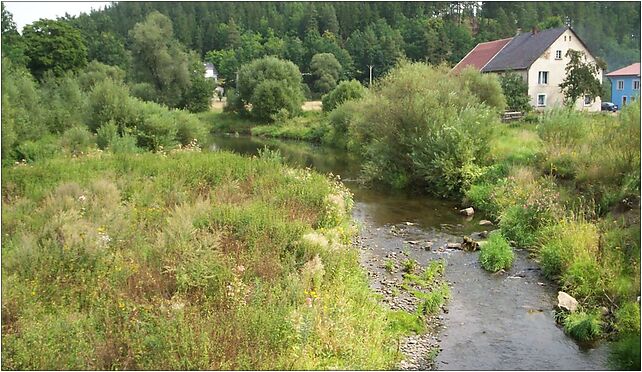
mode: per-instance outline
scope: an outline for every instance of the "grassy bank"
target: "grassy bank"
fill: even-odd
[[[214,111],[197,114],[198,118],[206,125],[211,128],[211,132],[215,134],[243,134],[266,138],[299,140],[319,143],[328,129],[326,122],[325,115],[319,111],[308,111],[303,113],[299,116],[272,123],[264,123],[255,121],[249,118],[244,118],[238,114]]]
[[[316,173],[283,167],[277,154],[265,152],[258,158],[249,159],[225,153],[209,154],[185,150],[163,155],[150,153],[122,156],[96,152],[77,158],[60,158],[3,168],[2,368],[11,369],[390,369],[397,359],[396,340],[403,331],[373,297],[354,251],[348,246],[352,232],[349,220],[351,197],[341,185]]]
[[[552,112],[542,116],[537,124],[521,124],[501,127],[491,144],[490,152],[493,163],[488,172],[466,191],[466,197],[475,207],[494,217],[499,223],[501,234],[519,246],[530,250],[547,277],[559,283],[560,289],[569,293],[579,301],[579,311],[571,315],[560,314],[560,319],[569,335],[581,341],[590,341],[604,336],[617,340],[611,360],[614,367],[640,369],[640,306],[637,299],[640,294],[640,216],[639,212],[640,184],[640,105],[630,105],[618,116],[561,111]]]

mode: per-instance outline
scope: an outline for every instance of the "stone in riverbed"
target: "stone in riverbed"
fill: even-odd
[[[446,248],[451,249],[462,249],[462,244],[460,243],[447,243]]]
[[[558,307],[569,311],[572,313],[576,311],[578,305],[578,301],[574,298],[568,294],[562,291],[558,291]]]
[[[491,221],[487,220],[481,220],[479,223],[480,226],[491,226],[494,224]]]
[[[466,216],[471,216],[475,213],[473,208],[472,207],[468,207],[460,210],[459,213]]]
[[[478,250],[479,248],[479,243],[478,243],[471,238],[467,236],[464,236],[463,239],[461,246],[463,250],[472,252]]]
[[[428,251],[432,249],[433,243],[429,241],[428,241],[424,243],[424,249]]]

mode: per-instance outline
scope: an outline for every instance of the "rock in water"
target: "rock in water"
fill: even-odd
[[[487,220],[481,220],[479,223],[479,225],[484,226],[491,226],[494,224],[491,221]]]
[[[558,304],[557,306],[562,309],[565,309],[571,312],[571,313],[576,311],[578,305],[578,301],[574,298],[568,294],[562,291],[558,291]]]
[[[463,241],[461,245],[462,249],[466,251],[471,251],[471,252],[475,251],[479,249],[479,243],[478,243],[471,238],[467,236],[463,236]]]
[[[433,243],[429,241],[428,241],[424,243],[424,249],[428,251],[430,251],[432,249]]]
[[[462,209],[459,211],[460,213],[466,216],[472,216],[474,213],[474,209],[471,207],[467,207],[469,208]]]
[[[462,248],[461,243],[447,243],[446,248],[451,249],[460,249]]]

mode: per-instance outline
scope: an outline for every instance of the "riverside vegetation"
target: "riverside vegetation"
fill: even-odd
[[[518,247],[528,249],[546,276],[580,301],[580,311],[573,314],[560,314],[560,321],[570,335],[584,342],[607,336],[617,341],[613,346],[612,364],[620,368],[636,368],[639,364],[640,275],[639,248],[640,220],[636,208],[640,194],[640,107],[638,103],[631,104],[617,116],[584,113],[561,109],[540,116],[528,115],[523,122],[508,125],[497,122],[505,103],[499,81],[491,76],[468,71],[459,76],[450,76],[446,68],[427,66],[423,64],[401,63],[359,98],[349,99],[327,113],[317,113],[281,124],[253,127],[252,134],[276,136],[294,132],[306,134],[290,138],[307,139],[346,148],[362,157],[362,177],[364,181],[401,189],[413,189],[450,198],[464,197],[471,205],[497,220],[500,228],[481,249],[480,258],[483,267],[491,271],[509,268],[514,257],[509,241]]]

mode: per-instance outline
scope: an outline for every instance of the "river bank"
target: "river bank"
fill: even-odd
[[[484,216],[476,215],[471,219],[458,214],[458,207],[454,202],[409,194],[378,191],[362,187],[356,180],[359,169],[358,162],[339,150],[313,146],[303,143],[252,138],[216,137],[212,148],[230,150],[249,155],[253,154],[265,146],[279,150],[287,163],[299,167],[311,167],[320,172],[338,174],[354,195],[355,204],[352,217],[361,227],[361,264],[369,272],[371,288],[382,294],[382,300],[391,306],[415,310],[415,302],[403,294],[402,263],[411,258],[424,267],[431,261],[443,260],[447,263],[444,278],[451,287],[452,297],[444,307],[448,313],[438,314],[429,320],[434,326],[425,336],[408,338],[401,347],[408,357],[399,368],[478,369],[485,365],[489,369],[516,369],[518,363],[530,369],[606,369],[606,344],[593,351],[583,350],[556,325],[553,316],[556,292],[555,284],[541,277],[540,270],[525,270],[536,268],[536,264],[526,258],[526,252],[522,251],[512,269],[500,274],[489,274],[479,267],[477,252],[470,253],[444,248],[448,242],[461,242],[463,236],[471,236],[480,239],[478,233],[490,228],[478,224]],[[464,357],[459,350],[463,345],[474,351],[473,344],[483,353],[481,357],[472,351]],[[395,274],[389,274],[385,267],[392,256]],[[432,242],[432,249],[425,250],[426,242]],[[434,350],[443,349],[437,357]],[[535,348],[540,348],[537,353],[530,352]],[[479,326],[486,327],[478,332]]]

